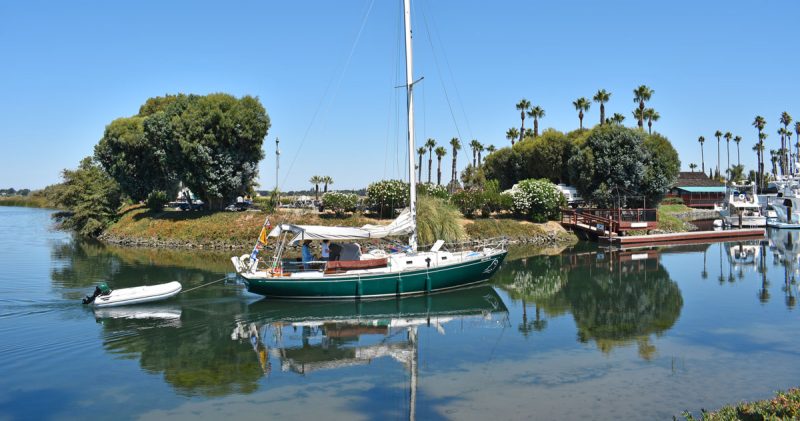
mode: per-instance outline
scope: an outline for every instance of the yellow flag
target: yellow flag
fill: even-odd
[[[262,227],[262,229],[258,239],[259,242],[266,245],[267,241],[267,236],[266,227]]]

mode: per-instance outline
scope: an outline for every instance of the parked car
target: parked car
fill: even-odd
[[[185,211],[194,210],[203,210],[205,209],[203,200],[193,200],[191,204],[187,201],[179,201],[170,204],[177,210]]]
[[[244,201],[238,201],[233,203],[229,205],[224,209],[227,211],[245,211],[252,208],[254,206],[253,205],[252,201],[246,200]]]

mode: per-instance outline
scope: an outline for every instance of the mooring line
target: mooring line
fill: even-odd
[[[210,285],[214,283],[219,282],[228,278],[227,276],[217,280],[201,285],[196,287],[181,291],[183,292],[181,293],[185,293],[202,287]]]

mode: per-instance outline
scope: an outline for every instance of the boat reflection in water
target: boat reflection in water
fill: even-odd
[[[767,229],[769,248],[773,256],[772,264],[783,268],[783,285],[782,289],[784,293],[786,305],[792,309],[797,303],[797,279],[800,274],[800,231],[789,229]],[[765,261],[763,274],[764,278],[762,290],[768,297],[766,275],[766,263]]]
[[[238,322],[231,335],[232,340],[249,344],[255,352],[263,372],[269,376],[273,368],[273,362],[277,363],[281,371],[308,374],[318,370],[327,370],[369,364],[375,359],[389,358],[403,365],[410,372],[410,418],[415,417],[418,370],[418,329],[426,327],[445,335],[449,323],[454,321],[491,324],[509,326],[508,311],[502,300],[492,287],[485,285],[476,287],[434,294],[396,299],[353,302],[330,301],[326,302],[300,302],[263,300],[250,305],[245,320]]]

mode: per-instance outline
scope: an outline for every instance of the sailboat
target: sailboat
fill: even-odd
[[[267,221],[252,254],[231,257],[231,261],[250,292],[270,297],[300,299],[348,299],[412,295],[457,288],[486,281],[498,270],[507,254],[507,239],[490,240],[466,250],[445,247],[443,240],[437,240],[428,251],[418,250],[417,233],[416,185],[414,159],[414,130],[412,48],[410,0],[404,0],[404,11],[408,144],[409,188],[409,208],[405,210],[388,226],[366,225],[360,228],[285,224],[279,224],[266,235]],[[284,259],[285,248],[308,240],[342,242],[402,236],[408,235],[408,246],[393,253],[377,250],[362,254],[358,248],[340,260],[298,263]],[[266,262],[258,258],[259,245],[267,243],[267,237],[277,239],[274,256]]]

